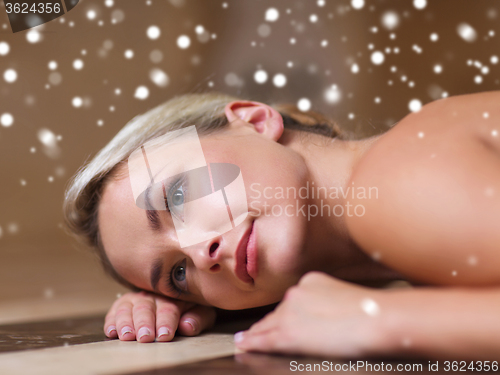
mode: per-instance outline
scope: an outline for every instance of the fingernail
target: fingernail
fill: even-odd
[[[131,333],[133,332],[131,327],[127,326],[123,327],[121,331],[121,335],[123,336],[127,333]]]
[[[107,335],[110,335],[112,331],[116,331],[116,327],[114,326],[109,326],[108,330],[107,331]]]
[[[162,336],[168,336],[170,333],[169,329],[166,327],[160,327],[158,330],[158,338]]]
[[[147,327],[143,327],[139,329],[138,334],[140,340],[143,336],[149,336],[151,332],[150,331]]]
[[[234,339],[235,343],[239,343],[243,341],[244,337],[244,331],[240,331],[234,334]]]
[[[184,322],[189,324],[192,328],[193,332],[196,331],[196,323],[194,319],[190,318],[186,318],[185,320],[184,318]]]

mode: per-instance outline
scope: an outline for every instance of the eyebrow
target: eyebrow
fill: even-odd
[[[161,230],[162,226],[159,216],[158,211],[156,210],[146,210],[146,216],[148,220],[149,227],[154,231],[157,232]],[[147,207],[152,208],[152,206],[150,200],[150,196],[151,186],[150,186],[146,189],[145,196],[145,202]]]
[[[157,285],[162,274],[163,262],[162,258],[159,258],[154,261],[152,266],[151,269],[151,279],[150,277],[151,284],[153,291],[158,292],[157,289]]]

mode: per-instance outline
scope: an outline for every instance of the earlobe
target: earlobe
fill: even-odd
[[[281,136],[283,132],[283,117],[274,108],[262,103],[250,101],[234,101],[227,104],[225,108],[225,113],[231,127],[245,126],[250,126],[257,132],[273,140],[277,141]]]

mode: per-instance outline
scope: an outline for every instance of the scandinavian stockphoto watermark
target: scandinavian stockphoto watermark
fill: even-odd
[[[310,220],[315,217],[320,216],[334,216],[338,217],[345,216],[364,216],[366,212],[365,206],[359,203],[360,200],[367,199],[378,199],[378,188],[358,186],[336,187],[315,186],[313,181],[311,184],[308,180],[306,185],[299,188],[293,186],[289,187],[272,187],[268,186],[264,187],[259,183],[254,183],[250,185],[250,192],[252,214],[258,216],[303,216]],[[351,203],[350,199],[356,201],[356,204]],[[288,204],[282,204],[285,200]],[[343,202],[333,204],[331,202]]]

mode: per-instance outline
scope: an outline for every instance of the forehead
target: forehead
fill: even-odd
[[[145,273],[149,263],[146,250],[151,245],[144,211],[135,205],[130,184],[128,177],[112,178],[104,186],[98,209],[98,222],[100,234],[105,251],[111,263],[117,272],[131,282],[135,283],[138,270]]]

